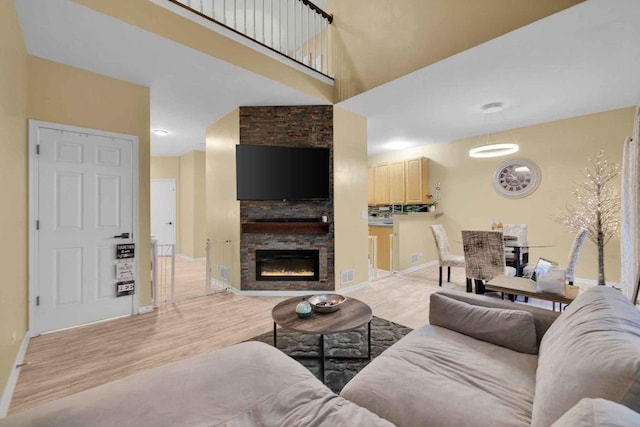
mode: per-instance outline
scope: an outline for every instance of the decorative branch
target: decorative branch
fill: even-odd
[[[598,285],[605,285],[604,264],[604,248],[611,238],[617,234],[620,223],[620,197],[615,188],[611,185],[613,180],[619,175],[619,164],[610,164],[603,149],[595,158],[588,158],[588,166],[584,169],[583,174],[585,181],[574,189],[572,194],[576,201],[575,205],[566,207],[565,211],[556,216],[557,221],[567,226],[574,232],[586,227],[589,232],[589,239],[598,247],[598,262],[599,268]]]

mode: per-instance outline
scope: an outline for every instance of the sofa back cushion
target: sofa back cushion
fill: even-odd
[[[580,295],[551,326],[543,338],[540,345],[532,419],[532,427],[549,426],[584,397],[607,399],[627,406],[635,411],[640,411],[640,313],[622,293],[612,288],[595,287]]]
[[[429,324],[442,327],[458,332],[476,339],[505,347],[522,353],[537,354],[536,332],[533,315],[529,312],[511,309],[491,308],[474,305],[454,299],[438,293],[434,293],[430,297]]]

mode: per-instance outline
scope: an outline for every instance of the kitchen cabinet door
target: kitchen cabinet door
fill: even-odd
[[[405,161],[391,163],[390,168],[390,202],[393,204],[405,204]]]
[[[368,169],[368,206],[375,205],[375,167],[373,166],[369,166]]]
[[[406,161],[405,166],[406,181],[405,188],[405,200],[407,204],[424,204],[428,202],[429,182],[429,159],[422,157],[421,158],[411,159]]]
[[[374,165],[375,185],[375,205],[390,204],[390,167],[389,163],[383,163]]]

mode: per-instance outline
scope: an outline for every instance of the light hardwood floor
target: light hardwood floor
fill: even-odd
[[[242,297],[226,291],[220,293],[162,306],[153,312],[40,336],[31,339],[10,408],[11,414],[66,395],[99,385],[144,370],[231,345],[272,330],[271,309],[285,297]],[[401,276],[391,276],[380,279],[365,287],[348,293],[348,296],[362,300],[372,307],[374,315],[414,328],[428,323],[429,295],[438,290],[438,267],[432,266]],[[452,268],[452,283],[444,283],[443,287],[465,292],[464,269]]]
[[[205,295],[206,283],[206,261],[191,261],[176,255],[175,260],[175,284],[174,297],[177,299],[201,295]],[[169,301],[171,296],[170,283],[170,263],[171,258],[159,258],[159,284],[158,289],[159,301],[164,302]]]

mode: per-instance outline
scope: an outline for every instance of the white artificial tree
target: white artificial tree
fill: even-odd
[[[585,181],[571,192],[575,199],[575,204],[567,207],[563,212],[556,217],[558,221],[566,225],[575,232],[582,228],[589,229],[589,239],[595,243],[598,249],[598,285],[605,285],[604,260],[604,248],[611,238],[617,234],[620,223],[620,197],[614,186],[614,180],[619,174],[619,164],[610,164],[603,149],[595,158],[588,158],[589,165],[584,169],[583,174]]]

